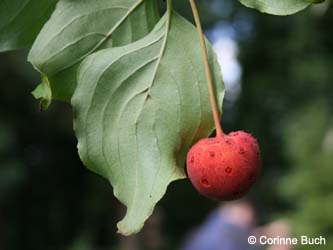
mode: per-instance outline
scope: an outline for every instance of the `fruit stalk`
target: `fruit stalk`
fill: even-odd
[[[203,32],[199,15],[195,0],[189,0],[198,32],[203,59],[205,67],[205,71],[208,87],[212,112],[216,130],[216,134],[217,136],[222,135],[224,135],[220,122],[220,117],[215,96],[211,72],[209,64],[206,46],[206,44]]]

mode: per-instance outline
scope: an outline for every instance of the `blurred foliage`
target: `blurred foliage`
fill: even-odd
[[[222,22],[235,28],[241,53],[239,58],[243,67],[242,92],[236,104],[225,106],[223,121],[226,131],[241,129],[251,132],[259,139],[263,157],[262,177],[249,195],[257,204],[261,223],[269,222],[272,218],[283,216],[291,219],[296,235],[324,235],[331,241],[333,234],[333,183],[331,179],[333,172],[333,72],[333,40],[331,34],[333,23],[333,8],[328,2],[310,8],[296,15],[285,17],[270,16],[248,9],[233,1],[201,0],[200,7],[204,26],[207,30]],[[55,249],[82,250],[89,249],[136,250],[135,246],[141,245],[143,249],[176,249],[189,231],[203,220],[216,203],[198,195],[187,180],[172,183],[167,194],[160,203],[157,211],[140,234],[126,239],[116,234],[115,222],[123,215],[123,208],[113,197],[109,183],[85,169],[77,156],[76,142],[72,129],[72,116],[70,107],[62,103],[54,103],[47,112],[39,112],[38,102],[29,94],[39,81],[31,66],[25,62],[26,51],[5,53],[0,56],[0,249],[51,250]],[[175,1],[176,8],[192,21],[187,1]],[[251,32],[246,36],[242,36],[245,23],[251,26]],[[300,250],[313,248],[299,245]]]
[[[243,81],[243,91],[239,100],[238,111],[239,118],[237,123],[249,128],[259,137],[263,153],[264,161],[263,176],[260,183],[256,188],[259,205],[273,216],[285,216],[290,219],[296,235],[308,235],[313,237],[326,236],[330,244],[333,234],[333,223],[331,213],[333,209],[333,183],[331,177],[333,173],[333,118],[333,41],[329,29],[333,22],[333,7],[327,2],[295,15],[283,18],[264,15],[254,15],[254,31],[250,39],[242,43],[242,50],[241,59],[244,70]],[[306,246],[298,245],[296,249],[313,249],[313,246]]]

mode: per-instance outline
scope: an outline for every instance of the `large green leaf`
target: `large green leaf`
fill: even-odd
[[[277,15],[290,15],[302,10],[311,4],[310,1],[312,0],[239,0],[241,3],[248,7],[257,9],[258,10],[262,12]]]
[[[3,51],[16,49],[30,46],[32,44],[43,25],[47,20],[52,12],[57,0],[0,0],[0,52]]]
[[[76,70],[82,60],[89,55],[98,50],[104,48],[128,44],[141,38],[150,32],[159,19],[155,0],[60,0],[55,10],[50,19],[43,28],[37,38],[29,54],[28,59],[34,66],[39,71],[49,79],[53,97],[60,100],[69,101],[76,86]]]
[[[113,187],[115,196],[127,207],[126,217],[117,225],[122,234],[127,235],[138,232],[152,212],[155,205],[165,193],[168,185],[171,181],[185,177],[183,169],[185,157],[190,146],[200,138],[208,136],[214,128],[199,42],[195,27],[177,14],[170,11],[158,23],[152,33],[135,43],[122,47],[103,50],[88,57],[81,65],[78,71],[78,85],[72,100],[74,111],[74,125],[77,138],[80,157],[86,166],[93,171],[109,179]],[[224,90],[220,69],[210,44],[208,50],[219,106],[222,106]]]

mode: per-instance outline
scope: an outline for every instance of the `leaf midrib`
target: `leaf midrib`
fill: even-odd
[[[140,91],[140,93],[136,93],[135,96],[142,93],[146,92],[146,96],[138,115],[134,123],[138,125],[138,120],[139,120],[145,105],[150,90],[153,86],[158,70],[165,51],[168,39],[169,29],[170,31],[170,25],[172,14],[171,12],[167,14],[167,19],[165,24],[165,30],[161,36],[150,43],[146,45],[139,48],[139,50],[152,45],[157,42],[163,37],[163,42],[159,53],[157,58],[154,58],[154,60],[157,60],[155,68],[152,74],[152,78],[150,83],[146,90]],[[131,207],[136,201],[138,192],[138,166],[139,165],[135,164],[135,184],[134,193],[132,197],[131,202],[127,207]],[[124,183],[125,178],[123,172],[123,167],[121,162],[121,158],[118,151],[118,156],[121,170],[122,174],[122,183]],[[107,68],[111,67],[115,61],[112,63],[107,65],[103,71],[104,73],[101,74],[95,83],[98,83],[104,74],[107,70]],[[110,100],[109,100],[104,107],[102,113],[103,120],[103,124],[105,124],[105,117],[104,113],[108,106],[109,106]],[[104,141],[103,144],[103,157],[108,164],[110,164],[109,160],[105,156],[105,152]],[[117,60],[131,53],[136,50],[130,50],[119,58]],[[94,89],[91,100],[95,98],[92,97],[96,94],[97,84]],[[90,112],[89,109],[85,117],[86,123]],[[119,146],[117,146],[117,150],[119,151]],[[92,106],[90,102],[89,107]],[[89,152],[88,154],[87,154],[90,159]],[[113,93],[117,90],[115,89]],[[137,130],[137,125],[135,129]],[[104,131],[106,129],[103,129],[103,133]],[[151,61],[148,62],[151,63]],[[128,100],[129,101],[132,99]]]
[[[150,85],[146,93],[145,100],[143,103],[142,107],[140,108],[140,112],[135,121],[136,126],[135,137],[137,137],[137,129],[138,121],[140,117],[142,114],[142,112],[150,94],[150,90],[152,89],[160,64],[164,54],[168,39],[169,32],[170,30],[170,26],[172,15],[173,14],[171,9],[168,9],[166,14],[167,16],[164,38],[160,52],[153,75]],[[138,187],[137,189],[138,183],[138,166],[139,165],[135,164],[135,187],[132,201],[129,205],[128,207],[132,207],[135,202],[137,198],[137,193]],[[128,217],[130,217],[132,212],[130,210],[130,213],[128,213]],[[159,167],[159,169],[161,165],[160,163]],[[156,135],[155,138],[157,138]]]
[[[115,60],[111,63],[107,64],[101,72],[103,73],[96,79],[96,85],[93,90],[92,92],[91,99],[90,99],[88,107],[89,107],[86,113],[86,115],[84,119],[85,120],[85,124],[87,124],[87,120],[89,115],[90,112],[91,114],[92,102],[96,94],[98,82],[100,82],[101,79],[104,75],[109,67],[110,67],[117,61]],[[159,41],[162,37],[163,36],[159,36],[150,43],[140,48],[141,49],[145,48]],[[116,59],[118,60],[131,53],[136,50],[131,49],[131,50],[122,55],[118,58]],[[108,101],[102,111],[102,117],[105,117],[105,111],[109,105],[109,102],[111,101]],[[90,161],[92,160],[90,160],[89,149],[87,152],[88,159],[86,160]],[[106,162],[108,162],[108,161],[105,157]],[[103,124],[105,123],[103,120]],[[88,135],[85,136],[88,137]]]
[[[164,54],[168,39],[168,37],[170,29],[171,18],[173,13],[171,12],[173,11],[168,9],[166,14],[167,16],[165,31],[163,44],[162,45],[158,60],[156,64],[155,71],[154,69],[153,75],[149,89],[147,92],[146,98],[146,100],[150,93],[150,90],[153,86],[156,76],[158,70],[160,65],[160,63]]]
[[[83,17],[100,12],[100,11],[104,11],[108,9],[117,9],[121,8],[124,9],[128,9],[128,10],[124,15],[105,35],[103,34],[104,38],[103,38],[90,50],[77,59],[72,61],[72,62],[65,66],[61,68],[60,68],[54,72],[52,72],[52,76],[64,70],[69,68],[77,63],[81,61],[89,55],[93,53],[98,50],[98,49],[106,40],[110,38],[115,31],[116,30],[120,27],[120,25],[124,23],[129,16],[146,0],[139,0],[133,4],[131,8],[125,8],[122,6],[115,6],[108,8],[98,9],[97,11],[88,13],[88,14],[82,16],[78,16],[78,17],[72,20],[67,24],[56,34],[50,39],[44,49],[46,49],[49,47],[47,45],[58,35],[64,31],[68,26],[77,20]],[[40,69],[43,73],[43,69],[47,62],[48,62],[59,54],[59,51],[63,51],[64,50],[68,47],[69,47],[67,44],[66,46],[62,48],[57,52],[54,54],[48,57],[43,64]],[[69,44],[73,46],[73,43]],[[82,39],[82,37],[79,39],[78,40]]]

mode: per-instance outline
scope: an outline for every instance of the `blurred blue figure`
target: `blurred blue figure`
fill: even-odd
[[[248,243],[248,237],[253,235],[253,228],[255,220],[255,212],[251,203],[244,200],[227,203],[212,213],[204,223],[187,238],[184,245],[180,250],[255,250],[260,248],[256,245],[252,245]]]

